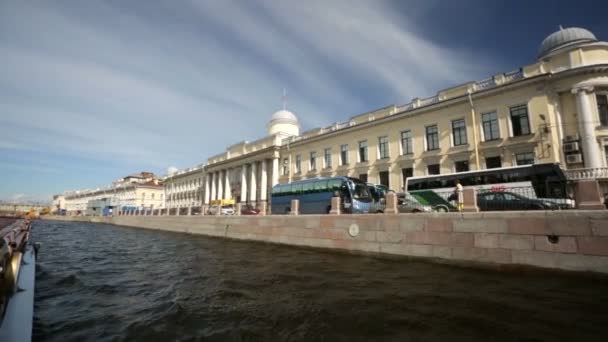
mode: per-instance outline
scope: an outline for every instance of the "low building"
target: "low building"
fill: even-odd
[[[269,200],[268,191],[273,185],[299,179],[339,175],[350,176],[401,190],[407,177],[539,163],[557,163],[564,169],[569,179],[598,179],[604,191],[608,193],[608,43],[598,40],[590,31],[580,28],[561,28],[542,41],[536,61],[517,70],[497,74],[483,80],[470,82],[439,91],[433,96],[414,99],[405,105],[392,105],[352,117],[345,121],[300,133],[297,116],[285,110],[275,113],[268,125],[268,136],[253,142],[242,142],[229,147],[226,151],[208,159],[205,182],[205,204],[215,199],[229,199],[263,205]]]
[[[90,201],[103,201],[109,203],[113,210],[120,210],[124,211],[129,210],[158,209],[164,208],[164,188],[161,182],[152,173],[146,172],[125,177],[114,182],[109,186],[92,190],[88,189],[72,191],[68,191],[59,196],[65,197],[65,209],[68,214],[85,214],[90,206]]]

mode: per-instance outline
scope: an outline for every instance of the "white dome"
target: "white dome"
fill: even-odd
[[[298,123],[298,119],[297,118],[292,112],[285,110],[281,110],[276,112],[272,115],[271,122],[276,121],[282,121],[284,122],[289,121],[296,124]]]
[[[273,135],[279,133],[285,133],[291,135],[299,135],[299,123],[297,117],[292,112],[285,110],[279,110],[272,115],[271,119],[267,125],[269,135]]]
[[[539,51],[539,58],[543,58],[550,53],[564,47],[573,46],[579,46],[577,45],[598,41],[594,34],[584,28],[570,27],[572,28],[561,29],[551,34],[545,38],[541,44]]]

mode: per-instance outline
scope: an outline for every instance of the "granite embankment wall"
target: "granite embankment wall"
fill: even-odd
[[[47,219],[109,223],[117,225],[212,236],[323,248],[440,259],[461,262],[489,263],[496,265],[524,265],[566,270],[608,273],[608,211],[561,211],[557,212],[532,212],[421,214],[263,216],[131,216],[105,217],[51,217]]]

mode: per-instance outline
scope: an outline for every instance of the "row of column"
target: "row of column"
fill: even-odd
[[[262,202],[267,201],[268,175],[267,166],[269,160],[265,159],[261,161],[256,161],[241,166],[241,202],[250,202],[254,203],[260,201]],[[205,204],[209,204],[211,200],[232,199],[232,194],[230,182],[230,175],[232,168],[218,171],[207,173],[205,181]],[[279,174],[279,162],[278,158],[272,158],[271,186],[278,184]],[[261,190],[259,200],[257,196],[258,178],[257,174],[258,168],[258,164],[261,164],[261,170],[259,186]],[[250,172],[250,177],[248,177],[248,169]]]

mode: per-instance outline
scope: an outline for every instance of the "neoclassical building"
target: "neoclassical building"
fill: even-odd
[[[204,171],[203,164],[195,167],[189,168],[182,170],[169,170],[168,175],[163,178],[165,197],[165,207],[169,209],[178,208],[194,207],[198,206],[199,207],[203,204],[204,176]]]
[[[269,189],[274,185],[298,179],[339,175],[351,176],[386,185],[393,189],[402,189],[406,177],[539,163],[559,163],[570,179],[597,178],[608,193],[608,43],[598,40],[594,34],[583,28],[561,28],[542,41],[535,62],[514,71],[496,74],[484,80],[470,82],[442,90],[430,97],[415,98],[405,105],[392,105],[352,117],[345,121],[300,133],[298,119],[292,112],[282,110],[274,114],[268,124],[268,136],[254,142],[241,142],[231,146],[224,152],[208,159],[205,169],[204,204],[213,199],[235,199],[240,202],[267,205]]]
[[[267,125],[268,136],[252,142],[245,141],[229,146],[225,152],[209,158],[205,167],[206,176],[204,193],[205,204],[209,204],[211,200],[222,199],[232,199],[242,203],[248,203],[265,209],[269,198],[269,191],[273,185],[278,184],[280,175],[279,164],[282,143],[291,137],[295,137],[299,135],[300,126],[297,117],[289,111],[283,109],[273,114]]]
[[[85,213],[90,206],[92,201],[102,201],[108,206],[113,207],[116,211],[137,210],[150,210],[164,208],[164,186],[156,177],[153,173],[147,172],[136,173],[114,181],[111,185],[94,189],[86,189],[71,191],[67,191],[60,195],[56,195],[56,198],[63,198],[63,208],[68,214]]]

